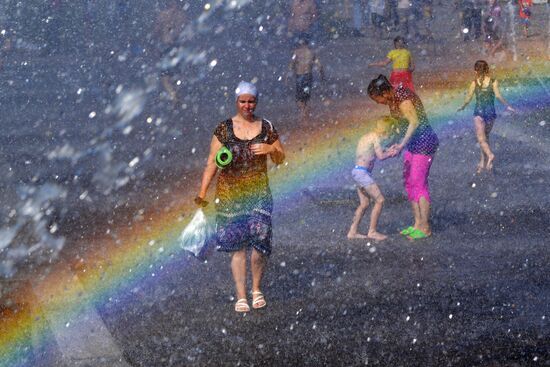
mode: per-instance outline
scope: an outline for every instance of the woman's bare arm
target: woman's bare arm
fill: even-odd
[[[271,160],[276,164],[278,165],[283,163],[285,159],[285,156],[284,149],[280,141],[281,140],[277,140],[271,145],[274,149],[274,151],[270,153]]]
[[[250,145],[251,151],[256,155],[262,155],[269,154],[270,158],[276,164],[280,164],[284,162],[285,156],[283,147],[280,141],[281,140],[277,140],[272,144],[259,143]]]
[[[404,100],[399,106],[400,111],[407,120],[408,124],[407,130],[403,139],[397,146],[391,147],[397,149],[400,151],[404,148],[409,141],[419,124],[418,116],[414,107],[413,103],[409,100]]]
[[[216,136],[213,136],[211,141],[210,150],[204,171],[202,176],[201,185],[198,197],[204,199],[206,195],[211,182],[217,171],[217,167],[215,163],[215,156],[219,150],[223,145],[217,138]]]

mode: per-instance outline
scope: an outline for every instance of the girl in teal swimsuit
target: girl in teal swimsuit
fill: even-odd
[[[461,111],[467,106],[475,95],[476,99],[476,103],[474,111],[474,122],[476,137],[481,149],[481,157],[476,172],[481,173],[484,169],[488,170],[492,169],[495,157],[490,147],[488,139],[496,118],[496,112],[494,103],[495,97],[504,104],[509,111],[515,111],[510,105],[502,96],[499,89],[497,80],[491,77],[488,64],[485,60],[477,60],[474,66],[476,74],[476,78],[470,85],[464,104],[457,111]]]

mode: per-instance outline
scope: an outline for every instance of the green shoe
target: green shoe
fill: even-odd
[[[400,234],[406,236],[413,232],[415,230],[413,226],[410,226],[400,231]]]
[[[413,231],[409,233],[407,237],[410,239],[416,240],[419,239],[423,239],[429,237],[427,234],[422,231],[418,229],[413,229]]]

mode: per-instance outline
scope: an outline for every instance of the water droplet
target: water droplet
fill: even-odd
[[[131,159],[133,160],[129,162],[129,167],[134,167],[138,162],[139,164],[139,158],[137,157],[133,158],[135,159]]]

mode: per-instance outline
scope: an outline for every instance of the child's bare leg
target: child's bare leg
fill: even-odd
[[[387,236],[378,232],[377,227],[378,222],[382,209],[384,201],[385,200],[377,184],[373,184],[368,186],[365,190],[374,201],[374,205],[371,213],[369,230],[367,234],[368,238],[374,239],[379,241],[387,238]]]
[[[308,102],[305,102],[304,105],[304,118],[303,118],[305,122],[309,122],[311,115],[311,110],[309,105]]]
[[[369,204],[369,199],[367,195],[362,191],[362,188],[358,188],[357,192],[359,197],[360,203],[355,212],[350,229],[347,235],[347,239],[363,239],[368,237],[363,234],[358,233],[358,227],[360,223]]]
[[[500,40],[498,40],[493,46],[490,54],[491,56],[495,56],[496,52],[500,49],[502,45],[502,41]]]
[[[174,87],[173,87],[171,78],[168,76],[164,75],[161,79],[162,84],[165,90],[168,94],[172,102],[173,101],[177,101],[177,93]]]
[[[485,42],[484,45],[484,52],[485,54],[489,54],[491,48],[491,44],[489,42]]]
[[[494,120],[489,120],[484,122],[485,128],[485,135],[487,143],[487,146],[489,146],[489,135],[492,129],[495,120],[493,119]],[[492,170],[495,157],[493,153],[492,156],[488,156],[486,167],[488,170]]]
[[[483,154],[487,159],[486,163],[485,168],[490,169],[492,168],[492,163],[494,159],[494,155],[492,152],[488,143],[486,132],[486,128],[484,120],[481,117],[477,116],[474,119],[475,130],[477,139]]]
[[[477,173],[481,173],[484,168],[485,168],[485,156],[483,152],[484,151],[480,149],[480,161],[477,166]]]
[[[308,103],[303,101],[298,101],[297,103],[300,110],[301,116],[301,121],[306,122],[309,120],[309,113],[310,115]]]

